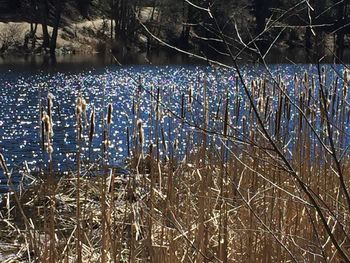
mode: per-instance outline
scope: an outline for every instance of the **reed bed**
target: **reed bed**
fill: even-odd
[[[119,174],[118,168],[109,163],[109,147],[113,140],[110,135],[113,112],[112,104],[106,105],[105,114],[99,121],[92,104],[87,107],[85,100],[79,95],[76,102],[77,161],[76,170],[60,174],[50,168],[50,142],[55,139],[50,129],[51,98],[47,100],[48,113],[41,113],[43,121],[43,149],[48,155],[48,165],[36,177],[36,183],[23,192],[13,191],[3,203],[0,215],[0,251],[6,262],[347,262],[350,257],[350,203],[348,197],[350,173],[348,146],[350,141],[348,130],[350,118],[348,72],[344,70],[343,75],[329,74],[321,67],[317,75],[307,73],[286,80],[281,76],[265,76],[247,81],[240,73],[235,76],[233,85],[218,92],[205,76],[198,76],[197,84],[181,89],[179,98],[173,100],[171,95],[177,87],[156,87],[142,83],[142,78],[136,81],[129,125],[126,129],[128,154],[124,164],[129,174]],[[102,121],[102,141],[100,159],[91,155],[91,148],[85,154],[82,145],[91,145],[95,135],[95,124]],[[1,161],[2,168],[11,180],[5,161]],[[143,114],[141,104],[147,102],[148,114]]]

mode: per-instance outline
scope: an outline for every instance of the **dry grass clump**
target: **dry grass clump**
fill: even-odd
[[[325,72],[320,70],[319,80],[306,75],[293,78],[293,89],[288,89],[281,77],[275,80],[257,79],[248,84],[236,78],[233,96],[226,92],[216,102],[209,98],[211,88],[203,79],[203,84],[198,82],[197,90],[192,87],[182,95],[177,110],[167,104],[166,97],[170,89],[149,90],[141,85],[136,88],[132,111],[132,121],[126,132],[128,149],[127,168],[131,174],[125,176],[118,173],[118,169],[108,164],[109,135],[113,116],[112,104],[108,105],[103,127],[102,160],[81,159],[82,119],[82,99],[77,99],[77,170],[49,179],[47,171],[43,171],[36,185],[21,194],[14,192],[0,213],[2,250],[13,259],[24,262],[298,262],[346,262],[350,256],[349,223],[350,204],[347,200],[350,164],[346,146],[349,142],[345,128],[349,123],[348,77],[345,72],[343,79],[336,78],[331,83],[325,81]],[[143,96],[149,98],[149,120],[141,120],[139,103]],[[91,146],[94,134],[95,114],[92,109],[87,137]],[[167,130],[164,119],[181,126],[176,133]],[[146,134],[143,123],[147,121],[150,125]],[[201,99],[194,93],[203,94]],[[240,90],[246,95],[240,96]]]

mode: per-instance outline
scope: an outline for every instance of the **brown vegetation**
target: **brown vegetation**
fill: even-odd
[[[4,262],[252,262],[335,262],[348,261],[350,256],[348,183],[350,178],[345,125],[349,125],[348,76],[346,70],[340,82],[338,76],[330,87],[326,85],[326,72],[320,69],[319,76],[295,76],[292,89],[287,89],[280,76],[275,82],[263,78],[252,81],[249,87],[237,77],[235,83],[235,96],[230,98],[224,93],[217,105],[209,105],[207,92],[210,87],[199,81],[196,89],[190,88],[182,95],[177,115],[162,98],[172,90],[136,88],[133,109],[133,123],[127,131],[130,154],[127,160],[128,177],[120,175],[108,163],[109,130],[113,112],[111,105],[106,108],[107,113],[104,120],[102,160],[81,159],[80,143],[84,140],[93,141],[95,116],[90,114],[90,129],[83,129],[82,119],[86,119],[86,105],[80,96],[77,100],[76,110],[77,128],[77,170],[54,177],[50,162],[47,170],[42,172],[35,185],[23,192],[12,192],[4,202],[0,214],[0,230],[1,254],[5,254]],[[148,100],[151,108],[149,134],[144,134],[139,107],[141,97]],[[50,154],[50,110],[52,101],[48,98],[48,111],[43,120],[43,148]],[[174,138],[164,130],[162,118],[180,121],[181,128]],[[192,116],[194,107],[202,108],[200,122],[194,123]],[[237,94],[242,88],[249,99],[244,100]],[[1,165],[6,175],[10,174],[2,157]],[[145,136],[154,143],[147,146]],[[205,94],[200,101],[195,94]],[[177,140],[181,134],[185,140]]]

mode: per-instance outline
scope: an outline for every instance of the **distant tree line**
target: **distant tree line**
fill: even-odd
[[[220,52],[222,44],[217,38],[220,34],[226,35],[233,49],[241,50],[245,43],[249,43],[248,48],[257,48],[264,52],[273,44],[283,41],[289,46],[303,46],[310,50],[318,50],[325,40],[325,36],[333,36],[335,46],[337,51],[343,50],[350,32],[350,3],[346,0],[268,0],[222,0],[218,1],[206,0],[51,0],[0,0],[0,13],[2,18],[4,13],[17,11],[16,16],[29,20],[32,24],[31,34],[33,38],[37,30],[42,30],[43,39],[42,47],[48,49],[52,54],[55,53],[58,30],[63,23],[69,23],[74,20],[85,18],[92,19],[98,16],[109,20],[110,39],[115,40],[132,41],[140,34],[146,34],[139,24],[138,18],[144,16],[145,6],[148,10],[148,19],[145,23],[152,33],[184,49],[190,49],[198,45],[202,47]],[[211,17],[201,9],[209,9],[215,17],[215,26]],[[50,33],[48,29],[49,25],[53,28]],[[40,24],[42,29],[37,29]]]

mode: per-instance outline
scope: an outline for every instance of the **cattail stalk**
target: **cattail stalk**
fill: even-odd
[[[77,230],[76,243],[76,251],[77,261],[75,262],[81,263],[82,261],[82,255],[81,234],[81,222],[80,224],[81,218],[80,196],[81,180],[80,176],[81,172],[81,165],[80,161],[81,155],[80,149],[81,139],[81,131],[82,127],[81,122],[81,116],[83,111],[82,107],[83,107],[82,103],[83,99],[79,96],[76,103],[76,114],[77,136],[77,170],[77,179],[76,184],[77,182],[76,191],[76,208],[77,206],[76,213]]]

